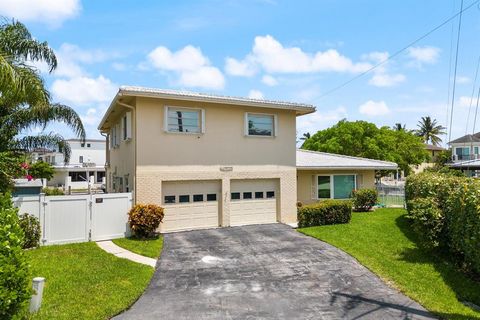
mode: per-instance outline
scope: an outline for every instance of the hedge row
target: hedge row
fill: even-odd
[[[309,205],[303,206],[298,209],[298,228],[324,225],[347,223],[350,221],[352,213],[352,204],[350,201],[340,200],[325,200],[320,202]]]
[[[440,247],[448,250],[461,260],[466,267],[480,274],[480,181],[472,178],[458,177],[437,173],[426,172],[408,177],[405,188],[408,214],[412,221],[413,228],[428,246]]]

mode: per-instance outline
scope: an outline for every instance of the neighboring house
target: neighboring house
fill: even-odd
[[[70,185],[74,189],[87,189],[90,181],[93,187],[100,187],[105,179],[106,140],[98,139],[87,139],[83,142],[78,139],[67,139],[71,149],[71,155],[68,163],[64,162],[63,154],[55,150],[35,150],[32,154],[33,161],[41,160],[50,163],[54,167],[55,171],[54,177],[46,183],[49,186],[61,187]]]
[[[426,161],[418,165],[412,165],[411,167],[414,173],[418,173],[423,172],[426,168],[430,168],[434,166],[437,159],[442,152],[448,150],[442,147],[429,144],[424,144],[425,149],[428,153],[429,157]]]
[[[398,168],[397,164],[391,162],[341,155],[303,150],[297,150],[296,155],[297,177],[297,200],[303,204],[307,204],[324,199],[346,199],[350,198],[353,190],[358,189],[375,187],[375,170],[395,170]]]
[[[302,190],[308,189],[305,201],[312,201],[312,189],[320,190],[321,195],[328,180],[320,178],[320,189],[312,185],[312,177],[329,175],[332,191],[329,197],[337,197],[350,194],[353,188],[374,186],[374,172],[381,164],[364,159],[316,153],[310,153],[318,162],[310,162],[297,172],[297,154],[308,153],[303,151],[296,152],[296,117],[315,112],[315,106],[305,104],[232,97],[137,87],[121,87],[105,114],[99,126],[101,132],[108,135],[107,162],[107,192],[132,192],[135,203],[154,203],[165,207],[165,216],[160,231],[167,231],[273,222],[297,223],[297,178]],[[336,159],[331,164],[342,159],[356,164],[343,167],[321,165],[322,157],[332,157]],[[343,183],[332,173],[345,174]],[[356,160],[368,162],[368,166],[362,167]],[[396,164],[388,164],[389,168],[396,168]]]
[[[465,135],[448,143],[452,151],[452,161],[449,165],[451,168],[461,170],[468,176],[479,176],[480,168],[480,132],[477,133]]]

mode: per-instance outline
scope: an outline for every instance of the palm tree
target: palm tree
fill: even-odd
[[[406,131],[406,126],[404,123],[403,125],[400,123],[395,123],[394,127],[393,125],[393,130],[396,131]]]
[[[67,162],[70,156],[70,146],[60,134],[49,133],[32,136],[24,134],[27,130],[36,127],[41,127],[45,129],[47,125],[53,122],[62,122],[71,128],[75,135],[83,140],[85,139],[85,130],[78,114],[68,106],[56,103],[52,103],[50,94],[46,88],[38,70],[33,64],[37,62],[43,62],[47,64],[51,73],[57,66],[57,61],[54,52],[46,42],[41,42],[33,38],[27,28],[21,23],[16,21],[0,23],[0,152],[11,151],[28,152],[35,148],[44,148],[57,149],[63,153]]]
[[[307,133],[303,133],[303,136],[299,139],[301,140],[305,140],[310,139],[311,135],[308,131]]]
[[[442,140],[439,136],[445,134],[445,130],[446,128],[438,124],[436,119],[432,120],[430,116],[425,116],[427,117],[422,117],[418,124],[418,128],[416,132],[418,136],[422,137],[424,143],[430,143],[434,145],[439,145]]]

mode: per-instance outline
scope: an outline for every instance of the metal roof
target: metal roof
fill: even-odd
[[[449,144],[456,143],[465,143],[476,142],[480,142],[480,132],[478,132],[474,134],[468,134],[459,138],[456,139],[449,142]]]
[[[378,160],[356,157],[328,153],[297,149],[296,156],[296,163],[297,169],[303,170],[318,169],[364,169],[387,170],[394,170],[399,167],[396,163]]]
[[[458,162],[451,163],[447,164],[449,167],[456,168],[480,168],[480,159],[473,159],[475,160],[470,160]]]
[[[279,109],[292,110],[296,111],[297,115],[302,115],[312,113],[316,111],[315,105],[283,101],[239,97],[201,93],[179,90],[175,90],[154,88],[134,86],[121,86],[118,92],[114,98],[99,125],[98,129],[101,130],[112,109],[120,97],[125,96],[158,98],[189,101],[205,102],[256,107],[272,108]]]

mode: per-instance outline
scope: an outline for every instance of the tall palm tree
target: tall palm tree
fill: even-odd
[[[406,131],[406,126],[404,123],[403,125],[400,123],[395,123],[394,127],[393,125],[393,130],[398,131]]]
[[[62,122],[71,128],[75,135],[83,140],[85,139],[85,130],[79,115],[71,108],[65,105],[51,102],[51,97],[37,68],[32,65],[37,62],[43,62],[47,64],[51,73],[57,66],[57,60],[53,51],[46,42],[41,42],[33,38],[27,28],[21,23],[17,21],[2,21],[0,25],[0,152],[11,151],[18,151],[27,152],[39,147],[57,149],[63,153],[67,162],[70,156],[70,147],[61,135],[53,133],[44,133],[34,136],[26,135],[27,130],[38,126],[45,129],[47,125],[53,122]]]
[[[445,134],[445,130],[446,128],[438,124],[436,119],[432,120],[430,116],[425,116],[427,117],[422,117],[418,124],[418,128],[416,131],[417,135],[421,137],[425,143],[430,143],[434,145],[439,145],[442,140],[439,136]]]

